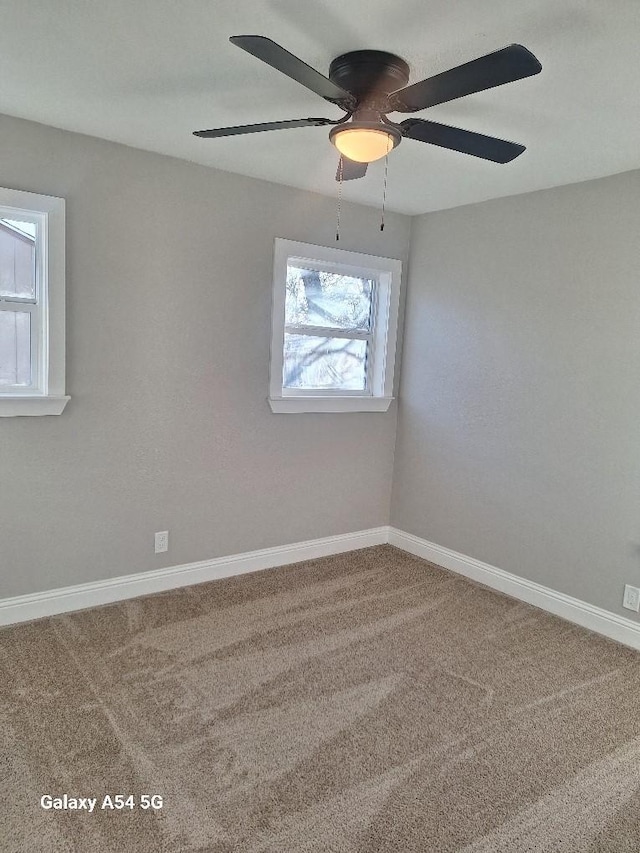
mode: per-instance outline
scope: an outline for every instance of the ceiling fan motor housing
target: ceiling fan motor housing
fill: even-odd
[[[404,60],[394,54],[375,50],[359,50],[338,56],[331,62],[329,70],[329,79],[355,96],[359,104],[381,100],[386,101],[387,94],[405,86],[409,79],[409,66]]]

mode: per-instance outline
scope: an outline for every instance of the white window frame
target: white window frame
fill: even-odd
[[[269,404],[273,413],[334,412],[386,412],[393,399],[393,384],[402,265],[399,260],[276,238],[274,252],[274,266]],[[359,333],[351,331],[342,335],[338,330],[318,326],[318,334],[369,339],[366,391],[359,391],[291,389],[283,387],[283,371],[287,266],[292,262],[314,270],[335,272],[374,280],[371,331]],[[307,333],[312,328],[305,325]]]
[[[35,272],[36,300],[0,296],[0,310],[18,310],[31,312],[32,351],[31,356],[32,383],[29,387],[0,386],[0,417],[51,415],[60,415],[71,397],[65,395],[65,200],[60,198],[0,187],[0,218],[27,221],[36,224],[36,267]]]

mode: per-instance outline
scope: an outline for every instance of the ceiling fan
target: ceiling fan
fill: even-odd
[[[523,46],[514,44],[409,86],[409,65],[395,54],[374,50],[359,50],[338,56],[331,62],[327,78],[269,38],[253,35],[231,36],[231,42],[345,111],[342,119],[308,118],[196,131],[194,136],[212,138],[265,131],[310,126],[332,126],[328,137],[341,154],[336,180],[351,180],[365,176],[368,163],[385,156],[406,137],[499,163],[508,163],[526,150],[524,145],[418,118],[409,118],[399,123],[389,120],[387,113],[410,113],[537,74],[543,68],[537,58]]]

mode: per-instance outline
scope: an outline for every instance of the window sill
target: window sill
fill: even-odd
[[[43,396],[11,395],[0,395],[0,417],[31,416],[60,415],[70,400],[70,396]]]
[[[273,413],[322,413],[367,412],[386,412],[394,398],[390,397],[334,396],[292,396],[288,397],[269,398],[269,404]]]

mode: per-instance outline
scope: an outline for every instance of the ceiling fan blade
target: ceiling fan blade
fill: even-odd
[[[310,126],[320,126],[328,124],[335,124],[332,120],[320,118],[304,118],[306,119],[288,120],[277,122],[271,122],[240,126],[236,126],[197,131],[192,134],[202,138],[215,138],[228,136],[283,129]]]
[[[355,106],[355,100],[352,95],[294,55],[270,39],[262,36],[250,35],[231,36],[230,42],[251,54],[325,99],[346,109]]]
[[[345,181],[352,180],[364,177],[366,173],[368,164],[350,160],[341,156],[336,174],[336,182],[341,180]]]
[[[423,109],[537,74],[541,71],[542,67],[537,58],[522,45],[514,44],[394,92],[389,96],[391,107],[389,111],[412,112]]]
[[[408,119],[399,124],[404,136],[413,139],[499,163],[507,163],[519,156],[526,149],[523,145],[487,136],[481,134],[420,119]]]

